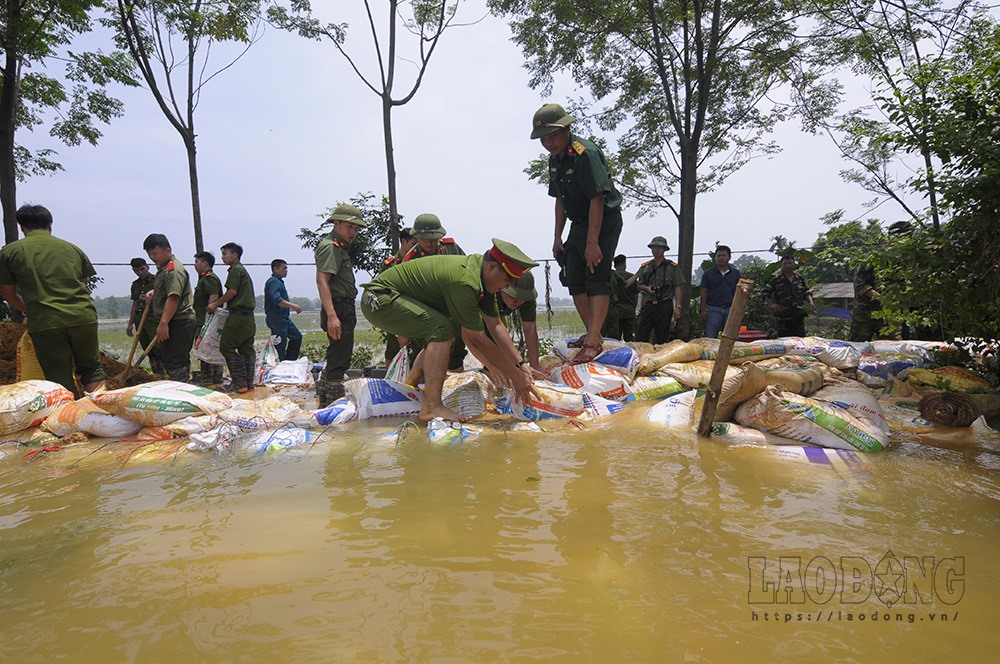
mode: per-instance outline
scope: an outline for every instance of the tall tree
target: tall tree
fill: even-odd
[[[357,56],[350,53],[346,46],[348,25],[344,23],[323,23],[313,16],[310,2],[306,0],[290,0],[288,7],[276,6],[270,9],[269,18],[275,24],[309,39],[330,41],[369,90],[379,97],[381,105],[388,197],[391,220],[389,241],[392,252],[399,248],[399,218],[392,127],[392,110],[409,102],[417,93],[437,45],[445,30],[452,26],[459,0],[387,0],[384,33],[378,26],[370,0],[363,0],[378,70],[374,73],[365,73],[359,64]],[[411,55],[416,61],[416,72],[401,94],[397,94],[397,65],[400,60],[409,60]],[[403,53],[397,36],[401,27],[414,37],[413,48]],[[403,17],[402,6],[409,6],[408,16]]]
[[[49,134],[69,146],[79,145],[83,140],[95,145],[102,135],[94,120],[105,123],[122,114],[122,103],[108,95],[104,88],[111,81],[134,85],[133,70],[124,53],[76,52],[67,50],[75,36],[91,31],[92,12],[102,4],[100,0],[4,0],[0,7],[0,37],[3,49],[3,60],[0,75],[0,199],[3,211],[5,242],[17,240],[18,230],[14,215],[16,208],[16,184],[27,176],[53,172],[62,169],[52,148],[30,150],[16,140],[17,131],[50,124]],[[65,82],[46,73],[46,67],[57,61],[65,62]]]
[[[795,35],[795,14],[791,4],[778,0],[583,0],[487,0],[493,12],[512,17],[513,37],[527,55],[532,85],[550,94],[555,74],[565,72],[590,91],[603,107],[591,116],[603,130],[620,132],[615,162],[626,199],[645,212],[666,207],[677,220],[680,266],[689,281],[692,271],[697,195],[715,188],[755,156],[777,150],[777,146],[765,140],[765,135],[784,114],[786,106],[770,102],[767,94],[789,79],[795,69],[789,65],[801,47]],[[688,334],[690,298],[683,297],[679,334]]]
[[[261,0],[116,0],[115,18],[110,21],[117,32],[117,39],[132,56],[160,110],[181,137],[187,156],[196,251],[204,251],[197,160],[197,135],[195,127],[195,114],[203,87],[216,76],[235,64],[261,36]],[[213,45],[221,42],[234,42],[244,46],[238,53],[217,66],[210,66],[210,56]]]

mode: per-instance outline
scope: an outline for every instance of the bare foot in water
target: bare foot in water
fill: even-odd
[[[458,422],[467,422],[472,418],[464,417],[447,408],[442,405],[441,406],[429,407],[425,405],[421,410],[419,414],[419,418],[422,422],[427,423],[436,418],[441,418],[447,421]]]

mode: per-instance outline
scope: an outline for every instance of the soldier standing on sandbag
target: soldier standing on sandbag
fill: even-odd
[[[231,384],[221,391],[232,393],[243,394],[252,390],[256,359],[254,351],[254,340],[256,329],[254,316],[255,302],[254,288],[248,270],[240,263],[243,251],[240,245],[231,242],[221,246],[221,256],[224,263],[229,266],[225,286],[226,290],[222,297],[208,305],[207,310],[212,313],[221,306],[226,305],[229,315],[224,325],[220,340],[220,352],[225,359],[231,375]]]
[[[362,313],[374,326],[392,333],[425,342],[426,346],[417,358],[407,381],[412,385],[425,381],[424,396],[419,418],[426,423],[437,417],[452,421],[467,420],[443,405],[442,392],[451,347],[457,332],[461,332],[472,353],[487,367],[494,383],[512,385],[521,400],[537,394],[533,386],[532,370],[512,346],[499,346],[485,335],[486,320],[496,325],[494,337],[508,335],[499,317],[495,298],[486,296],[514,284],[527,270],[538,265],[512,243],[494,239],[492,248],[487,253],[468,256],[439,256],[408,262],[382,273],[364,287],[361,303]]]
[[[47,380],[58,383],[80,398],[74,375],[74,367],[86,392],[95,390],[106,377],[100,363],[98,343],[98,320],[95,306],[86,285],[96,271],[85,253],[74,245],[51,235],[52,215],[45,207],[38,205],[25,205],[17,210],[15,217],[25,238],[7,244],[0,251],[0,292],[13,308],[27,315],[27,330],[34,344],[39,364]]]
[[[137,332],[139,336],[138,342],[142,349],[146,348],[156,335],[157,323],[151,316],[147,316],[142,329],[137,329],[147,304],[144,295],[153,289],[153,285],[155,278],[150,272],[147,261],[139,256],[130,260],[131,268],[137,277],[130,286],[130,295],[132,302],[129,318],[126,329],[126,336],[131,337]],[[164,369],[160,357],[160,349],[154,346],[148,355],[151,369],[154,374],[164,374]]]
[[[816,308],[810,289],[803,278],[795,270],[797,265],[794,255],[782,256],[780,273],[768,281],[763,291],[764,300],[775,313],[777,320],[777,337],[805,337],[804,320],[806,316],[805,303],[815,312]]]
[[[360,230],[367,226],[360,211],[354,205],[340,204],[329,218],[333,225],[331,232],[317,246],[315,250],[317,288],[321,305],[321,328],[327,333],[329,342],[326,357],[326,366],[316,385],[318,404],[321,409],[345,395],[343,384],[345,373],[350,367],[354,344],[354,334],[357,320],[355,301],[357,290],[349,248]]]
[[[665,238],[661,236],[655,236],[648,245],[653,256],[652,260],[642,264],[637,272],[626,282],[627,286],[638,285],[638,289],[642,296],[642,305],[639,312],[636,336],[636,341],[663,344],[670,340],[672,328],[681,313],[680,300],[685,279],[680,268],[676,263],[665,258],[664,254],[669,247]]]
[[[204,327],[208,305],[218,300],[223,295],[221,279],[213,272],[216,257],[210,252],[199,252],[194,255],[194,265],[199,277],[193,293],[193,302],[197,331]],[[219,384],[223,381],[222,365],[208,363],[201,359],[199,373],[194,383],[205,386]]]
[[[158,269],[152,291],[146,293],[147,306],[152,306],[150,318],[156,323],[156,337],[160,350],[162,364],[170,379],[175,381],[186,382],[190,379],[190,352],[197,328],[193,303],[193,295],[189,276],[185,267],[173,254],[169,241],[164,234],[151,234],[144,240],[143,248]]]

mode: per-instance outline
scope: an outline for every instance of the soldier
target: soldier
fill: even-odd
[[[627,286],[637,285],[642,297],[642,305],[639,312],[636,341],[662,344],[669,340],[671,329],[681,314],[680,300],[685,279],[678,265],[674,262],[665,258],[664,254],[669,247],[665,237],[655,236],[648,245],[653,256],[652,260],[642,264],[637,272],[626,282]]]
[[[171,380],[185,382],[190,379],[190,352],[196,331],[196,325],[192,291],[188,271],[173,254],[169,241],[164,234],[149,234],[143,244],[143,248],[158,269],[152,292],[147,294],[147,306],[152,306],[150,317],[156,322],[156,336],[164,369]]]
[[[221,279],[213,272],[216,257],[210,252],[199,252],[194,255],[194,265],[199,277],[193,293],[193,304],[197,331],[201,330],[205,324],[206,314],[208,305],[218,300],[223,295]],[[215,385],[223,382],[223,375],[222,366],[202,361],[200,363],[200,370],[194,382],[200,385]]]
[[[872,312],[882,309],[881,295],[876,288],[876,282],[873,267],[869,264],[862,264],[857,267],[853,281],[855,301],[852,310],[852,319],[850,333],[850,342],[862,342],[871,341],[879,332],[881,328],[881,321],[873,319]]]
[[[504,288],[495,295],[499,316],[506,330],[513,333],[510,337],[512,343],[522,357],[526,355],[532,368],[540,371],[539,354],[539,342],[537,326],[537,291],[534,285],[534,275],[528,270],[516,282]],[[486,328],[487,336],[496,341],[491,335],[491,328],[496,326],[491,321],[484,319],[487,323]],[[543,379],[548,378],[543,374],[535,377]]]
[[[0,292],[13,308],[27,315],[27,330],[34,344],[39,364],[46,379],[64,386],[78,398],[82,396],[76,384],[74,369],[86,391],[96,390],[105,378],[99,357],[97,312],[87,287],[88,280],[97,273],[88,257],[76,246],[51,235],[52,215],[45,207],[38,205],[25,205],[17,210],[15,217],[25,238],[7,244],[0,251]]]
[[[256,360],[254,349],[254,339],[256,331],[254,312],[256,302],[252,280],[247,270],[241,263],[243,249],[240,245],[231,242],[221,246],[221,256],[224,263],[229,266],[225,287],[225,293],[217,300],[208,305],[207,310],[211,313],[225,304],[229,313],[220,338],[220,351],[225,359],[231,375],[231,384],[221,391],[242,394],[254,390],[254,375]]]
[[[535,395],[531,370],[526,361],[509,348],[492,342],[485,334],[486,321],[492,321],[494,338],[501,338],[507,331],[502,331],[495,299],[485,294],[501,291],[537,264],[511,243],[494,239],[492,248],[484,254],[430,257],[419,261],[410,261],[382,273],[364,287],[361,303],[362,312],[372,325],[398,335],[422,341],[426,344],[407,379],[412,385],[425,378],[424,397],[419,417],[424,423],[438,417],[453,421],[465,420],[442,404],[442,389],[451,347],[458,329],[472,352],[490,371],[495,382],[512,384],[521,399]]]
[[[549,154],[549,196],[556,198],[553,255],[558,259],[565,251],[568,288],[586,330],[585,334],[570,345],[582,348],[572,361],[577,364],[591,361],[603,351],[602,328],[610,306],[611,259],[615,252],[622,227],[621,196],[612,181],[609,167],[603,154],[593,142],[571,133],[570,128],[575,119],[558,104],[545,104],[533,115],[531,139],[540,139],[542,146]],[[562,238],[567,218],[572,222],[565,243]]]
[[[620,254],[614,258],[614,271],[620,275],[622,284],[625,288],[625,299],[618,304],[619,329],[622,335],[621,339],[626,342],[630,342],[635,339],[636,325],[636,315],[638,300],[638,288],[634,283],[630,286],[624,286],[634,274],[627,271],[627,258],[624,254]]]
[[[345,373],[350,367],[354,344],[354,334],[357,320],[355,302],[357,290],[349,248],[359,231],[367,226],[360,211],[354,205],[340,204],[328,219],[334,225],[328,236],[321,241],[315,250],[317,288],[321,305],[321,328],[329,335],[325,369],[316,384],[318,407],[325,407],[345,394],[343,383]]]
[[[406,254],[416,245],[417,241],[412,237],[410,227],[401,228],[399,235],[400,246],[398,252],[384,261],[380,269],[380,273],[397,264],[401,263]],[[395,335],[386,334],[385,361],[387,366],[398,353],[401,347],[399,341]]]
[[[131,338],[137,331],[139,335],[138,344],[144,350],[156,335],[157,322],[148,315],[142,329],[137,329],[146,306],[146,301],[143,296],[148,292],[152,290],[155,278],[150,272],[147,261],[139,256],[130,260],[132,269],[137,278],[131,283],[130,292],[132,304],[126,330],[126,335]],[[152,373],[160,374],[164,373],[162,364],[160,360],[160,349],[154,346],[148,356]]]
[[[807,301],[813,312],[816,308],[811,292],[802,276],[795,272],[796,260],[792,255],[782,256],[780,273],[768,281],[763,291],[764,300],[777,316],[777,337],[805,337],[804,320],[807,314],[804,306]]]

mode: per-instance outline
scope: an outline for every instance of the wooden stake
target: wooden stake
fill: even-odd
[[[697,431],[698,434],[709,438],[727,368],[732,355],[733,348],[738,336],[749,293],[753,286],[754,281],[746,279],[740,279],[738,283],[728,317],[724,329],[709,384]]]

